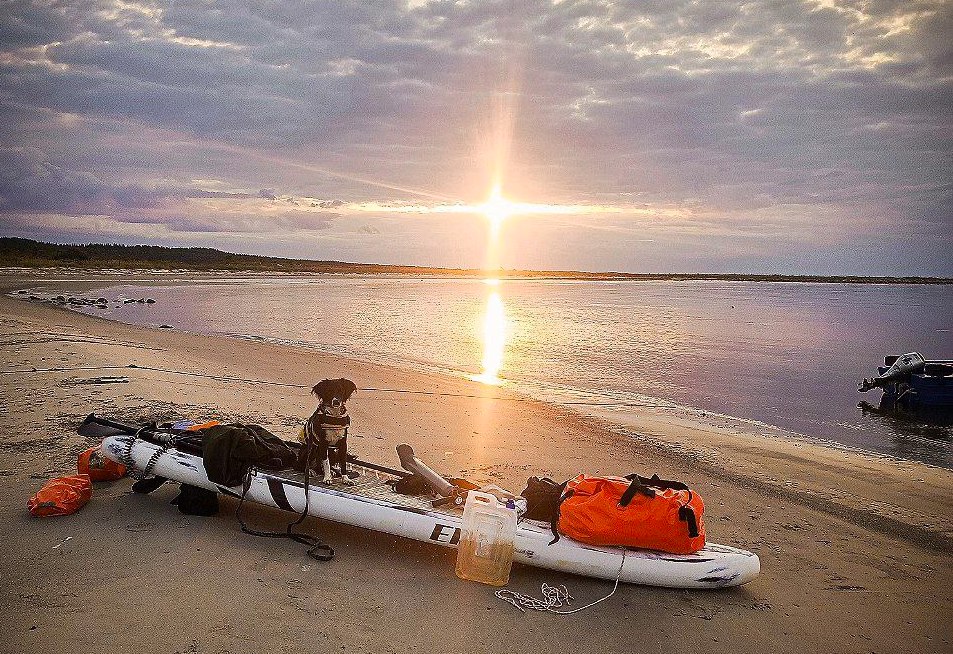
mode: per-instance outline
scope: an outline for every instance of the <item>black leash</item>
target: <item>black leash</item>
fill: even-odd
[[[303,522],[308,516],[310,498],[309,489],[310,468],[305,464],[304,479],[305,506],[299,517],[294,521],[288,524],[285,532],[268,532],[255,530],[247,526],[241,516],[241,510],[251,483],[254,468],[249,468],[244,479],[242,492],[235,514],[243,532],[254,536],[270,538],[287,538],[308,546],[307,555],[316,560],[324,562],[330,561],[334,555],[333,548],[314,535],[295,532],[294,528]],[[310,449],[310,444],[306,442],[305,448]],[[311,453],[306,450],[306,455]],[[309,461],[306,456],[305,461]]]

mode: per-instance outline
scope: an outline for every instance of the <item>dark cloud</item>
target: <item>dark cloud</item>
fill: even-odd
[[[61,12],[53,10],[48,6],[35,5],[28,1],[15,0],[5,2],[0,13],[0,41],[5,49],[43,46],[70,36],[73,32],[65,15]]]
[[[279,228],[323,228],[336,214],[305,215],[287,214],[254,219],[233,211],[218,217],[190,217],[183,201],[191,199],[225,200],[276,199],[272,189],[264,189],[258,193],[216,191],[199,188],[185,188],[172,185],[148,186],[103,178],[88,172],[74,170],[52,160],[50,156],[36,148],[0,149],[0,214],[38,214],[59,213],[75,216],[109,216],[118,222],[133,224],[164,224],[174,231],[273,231]],[[285,198],[292,205],[300,204],[293,198]]]
[[[104,215],[130,209],[154,208],[166,196],[165,192],[119,181],[111,184],[89,172],[71,170],[55,163],[41,151],[27,148],[0,149],[0,211],[7,213],[12,212],[34,213],[55,212]]]

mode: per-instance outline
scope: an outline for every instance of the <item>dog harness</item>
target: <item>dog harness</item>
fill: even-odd
[[[346,408],[342,408],[341,415],[335,416],[327,413],[327,407],[322,406],[309,417],[303,428],[304,439],[319,443],[320,438],[319,434],[322,430],[327,440],[327,444],[332,446],[345,437],[350,423],[350,417],[347,413]]]

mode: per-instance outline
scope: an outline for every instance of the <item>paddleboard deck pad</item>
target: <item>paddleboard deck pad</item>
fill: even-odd
[[[586,545],[563,536],[554,544],[549,544],[553,537],[549,523],[524,519],[519,522],[515,540],[514,562],[589,577],[656,586],[692,589],[738,586],[754,579],[760,571],[760,561],[754,553],[728,546],[711,543],[695,554],[678,555],[646,550]],[[409,496],[396,493],[388,483],[398,477],[349,462],[349,470],[356,470],[360,475],[349,483],[337,479],[330,485],[318,483],[307,486],[308,513],[317,518],[346,524],[446,547],[457,547],[462,523],[462,509],[451,505],[433,507],[429,496]],[[104,438],[101,452],[109,459],[167,479],[207,489],[236,498],[242,496],[243,486],[225,487],[209,481],[201,457],[172,447],[158,445],[134,436],[122,434]],[[253,469],[245,500],[300,514],[306,507],[306,489],[302,473],[288,470],[278,472]]]

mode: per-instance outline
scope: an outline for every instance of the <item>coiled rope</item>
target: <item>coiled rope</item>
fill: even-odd
[[[607,595],[586,605],[568,610],[556,610],[568,605],[575,599],[568,591],[565,585],[553,586],[546,583],[541,584],[542,599],[505,589],[499,590],[495,593],[496,597],[512,605],[524,613],[527,609],[553,613],[559,615],[568,615],[582,611],[609,599],[614,595],[618,587],[625,560],[625,550],[622,550],[622,562],[619,568],[612,591]]]

